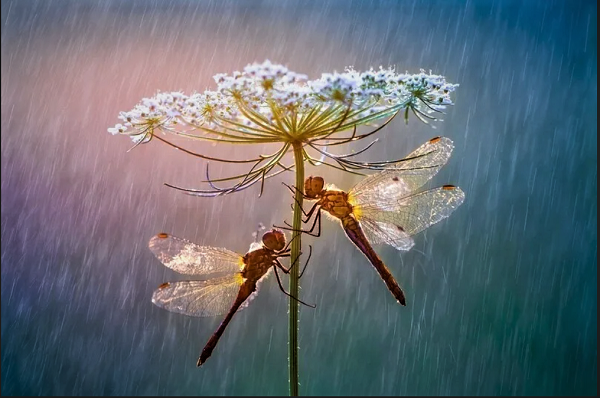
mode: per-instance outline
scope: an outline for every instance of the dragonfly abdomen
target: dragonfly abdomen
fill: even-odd
[[[210,338],[203,349],[197,363],[198,367],[202,365],[211,355],[219,340],[234,315],[240,307],[256,289],[254,283],[245,283],[241,286],[237,297],[226,316],[217,329]]]
[[[387,267],[376,253],[367,239],[359,223],[351,214],[341,220],[344,230],[349,238],[367,258],[377,271],[392,294],[401,305],[406,305],[406,299],[403,291]]]

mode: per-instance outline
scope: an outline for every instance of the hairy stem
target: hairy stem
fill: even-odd
[[[301,207],[303,202],[303,198],[302,194],[304,182],[304,164],[302,144],[296,141],[293,146],[295,162],[296,180],[296,185],[297,189],[295,195],[293,222],[293,231],[291,250],[291,259],[298,262],[292,269],[290,275],[290,282],[289,293],[293,296],[299,298],[299,277],[300,261],[299,256],[301,249],[301,238],[300,234],[302,215]],[[289,303],[289,368],[290,396],[299,396],[298,362],[298,302],[290,298]]]

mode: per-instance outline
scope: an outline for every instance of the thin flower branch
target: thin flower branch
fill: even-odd
[[[324,165],[337,170],[343,171],[347,173],[355,175],[364,176],[365,174],[350,169],[342,163],[338,162],[339,166],[332,164],[322,160],[318,160],[314,158],[303,148],[303,155],[305,160],[310,164],[314,166]]]
[[[352,170],[382,170],[387,164],[397,163],[400,159],[392,161],[366,162],[359,162],[350,160],[347,158],[354,156],[354,154],[339,155],[335,155],[316,147],[311,146],[311,148],[315,150],[326,157],[331,159],[335,161],[340,167],[344,171],[349,172]]]
[[[375,134],[381,130],[389,124],[398,115],[398,111],[394,112],[382,125],[367,133],[356,135],[357,129],[357,123],[353,127],[353,132],[351,137],[340,137],[318,138],[311,141],[311,144],[319,146],[334,146],[346,144],[352,142],[361,140],[369,137]],[[316,144],[324,139],[327,141],[337,141],[337,142],[326,144]]]
[[[264,160],[263,158],[240,160],[225,159],[207,156],[190,151],[167,140],[159,136],[155,135],[154,138],[174,148],[183,152],[191,155],[197,157],[207,160],[212,161],[222,162],[235,164],[244,163],[253,163]]]
[[[278,151],[270,155],[261,155],[261,157],[252,167],[248,172],[234,176],[215,179],[211,179],[209,173],[209,164],[206,165],[206,180],[202,182],[207,182],[212,189],[208,190],[185,188],[179,187],[172,184],[164,183],[169,187],[174,188],[195,196],[212,197],[219,196],[244,190],[254,185],[260,181],[261,183],[261,190],[258,196],[262,196],[264,188],[264,181],[286,171],[291,171],[294,166],[286,166],[280,162],[284,156],[290,149],[290,145],[286,144]],[[241,180],[229,187],[224,188],[218,187],[213,183],[218,182],[231,181],[234,180]],[[281,170],[271,173],[274,168],[279,166]],[[268,159],[267,163],[259,167],[260,163]]]
[[[206,180],[213,189],[211,190],[204,190],[192,188],[184,188],[168,183],[164,183],[165,186],[181,191],[192,196],[207,197],[215,197],[242,191],[254,185],[259,182],[261,182],[261,189],[259,193],[259,198],[262,194],[264,189],[264,181],[282,173],[293,169],[293,166],[285,166],[281,164],[277,164],[283,169],[269,174],[264,170],[262,170],[243,184],[237,184],[234,186],[227,188],[221,188],[215,187],[211,180]]]

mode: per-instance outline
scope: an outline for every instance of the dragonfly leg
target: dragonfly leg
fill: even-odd
[[[307,198],[307,196],[300,190],[295,186],[291,186],[287,184],[284,182],[281,183],[286,186],[292,193],[293,194],[297,193],[296,192],[300,193],[303,197],[303,198]]]
[[[298,278],[300,279],[303,275],[306,269],[312,254],[312,247],[313,246],[309,245],[309,254],[304,266],[301,272],[300,273]]]
[[[321,231],[321,215],[322,213],[319,207],[319,210],[316,215],[312,226],[310,230],[306,231],[302,230],[301,231],[311,236],[318,237],[320,237]],[[314,229],[318,224],[317,232],[313,233]]]
[[[277,269],[277,267],[273,267],[275,268],[275,275],[281,291],[286,295],[302,304],[311,308],[316,308],[316,305],[312,305],[308,304],[288,293],[283,287]]]
[[[308,212],[309,213],[304,212],[301,205],[300,208],[301,208],[303,213],[306,217],[306,220],[302,220],[303,223],[308,223],[314,212],[319,204],[317,201]],[[296,198],[293,199],[296,200]]]
[[[285,273],[288,274],[298,262],[300,255],[302,255],[302,251],[300,253],[292,263],[292,265],[288,268],[284,267],[276,258],[275,261],[276,265]],[[302,270],[299,275],[299,278],[301,278],[307,266],[312,254],[312,245],[309,245],[309,254],[304,266]],[[289,253],[284,254],[286,255],[278,256],[279,257],[290,257]]]
[[[285,220],[284,219],[284,224],[288,227],[290,227],[285,229],[290,230],[294,231],[293,230],[292,228],[294,227],[290,224],[290,223]],[[304,219],[303,222],[305,223],[307,222],[304,222]],[[296,236],[298,236],[297,234]]]
[[[312,236],[316,237],[320,237],[321,231],[321,218],[322,212],[319,207],[319,209],[316,216],[315,217],[313,224],[310,230],[306,233]],[[318,224],[318,232],[317,232],[313,234],[313,232],[317,224]]]
[[[284,267],[278,259],[275,259],[274,262],[276,266],[286,274],[289,274],[290,270],[292,269],[293,265],[288,268]]]
[[[294,240],[295,239],[299,237],[301,235],[296,235],[292,237],[292,238],[281,251],[277,252],[280,254],[284,254],[278,257],[283,257],[290,252],[290,251],[289,247]],[[284,222],[285,224],[291,227],[285,220]],[[273,227],[275,228],[279,228],[274,225]],[[289,255],[286,256],[289,257]]]
[[[275,225],[272,227],[278,228],[284,230],[288,230],[298,232],[302,232],[315,237],[320,237],[321,229],[321,213],[320,208],[317,212],[317,215],[310,230],[295,230],[290,224],[285,221],[284,222],[288,227],[277,226]],[[318,232],[314,233],[313,232],[317,224],[318,222]]]
[[[319,204],[318,202],[313,205],[311,209],[307,212],[305,212],[303,207],[299,202],[297,198],[293,197],[294,200],[301,210],[303,214],[303,215],[307,218],[302,220],[303,223],[307,223],[311,217],[316,208]],[[294,206],[293,204],[289,205],[291,206],[292,210],[294,210]]]

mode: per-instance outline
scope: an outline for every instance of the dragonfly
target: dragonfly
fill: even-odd
[[[206,275],[218,273],[225,275],[202,280],[191,280],[163,283],[153,292],[152,303],[166,310],[190,316],[206,317],[226,314],[224,319],[205,345],[197,362],[197,366],[201,366],[211,355],[223,333],[237,311],[246,308],[257,292],[259,285],[273,268],[280,288],[288,296],[311,308],[316,307],[302,301],[286,292],[281,283],[278,269],[287,274],[296,264],[297,258],[288,269],[280,263],[279,258],[290,257],[290,250],[283,231],[274,228],[262,235],[262,243],[254,241],[245,256],[224,248],[200,246],[187,240],[165,233],[159,233],[150,239],[149,246],[152,253],[167,267],[181,274],[194,275]],[[312,254],[312,248],[307,258]]]
[[[417,191],[447,163],[454,147],[453,142],[447,137],[434,137],[401,160],[386,167],[381,171],[366,177],[347,192],[338,189],[332,185],[325,186],[324,179],[318,176],[310,176],[305,180],[303,198],[316,202],[308,212],[302,211],[306,217],[302,222],[307,224],[316,210],[316,215],[311,229],[301,231],[313,236],[320,236],[321,226],[321,210],[339,220],[347,236],[372,264],[396,300],[402,305],[406,305],[406,296],[390,271],[374,250],[372,244],[386,243],[401,251],[410,250],[415,244],[413,236],[447,217],[463,203],[465,195],[461,189],[453,185],[447,185],[423,191]],[[293,193],[298,188],[288,186]],[[318,232],[313,231],[318,222]],[[279,227],[283,229],[292,230],[291,228]]]

